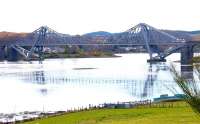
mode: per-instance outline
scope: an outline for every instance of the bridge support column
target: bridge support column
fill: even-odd
[[[193,56],[193,46],[191,45],[185,45],[181,50],[181,63],[182,65],[186,65],[191,64]]]
[[[194,79],[193,70],[192,66],[187,66],[189,67],[185,66],[181,66],[181,76],[190,81]]]
[[[19,60],[19,55],[17,51],[11,47],[8,47],[7,50],[7,60],[10,61],[15,61]]]
[[[181,71],[183,72],[188,71],[192,71],[193,69],[192,65],[193,51],[193,46],[188,44],[184,46],[181,50]]]
[[[3,46],[1,47],[0,48],[0,60],[4,60],[6,55],[5,47]]]

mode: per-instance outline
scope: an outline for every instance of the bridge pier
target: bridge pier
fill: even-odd
[[[183,77],[188,80],[193,80],[194,76],[193,78],[193,67],[192,63],[193,53],[194,52],[193,49],[194,46],[191,44],[186,44],[181,50],[181,73],[182,77]]]
[[[5,46],[1,46],[0,49],[0,60],[4,60],[6,56]]]
[[[164,58],[157,58],[159,59],[155,58],[151,58],[153,59],[148,59],[147,62],[151,63],[162,62],[166,62],[166,59]]]
[[[12,47],[8,47],[7,50],[7,60],[10,61],[15,61],[19,60],[19,53],[14,49]]]
[[[181,66],[181,76],[188,80],[193,80],[194,78],[193,71],[193,67],[191,66]]]
[[[153,53],[161,53],[162,52],[157,45],[150,45],[150,46],[152,52],[148,54],[151,54],[150,57],[151,58],[146,61],[150,63],[159,62],[166,62],[166,59],[161,57],[153,57]]]
[[[181,50],[181,63],[182,65],[186,65],[191,64],[193,56],[193,45],[185,45]]]

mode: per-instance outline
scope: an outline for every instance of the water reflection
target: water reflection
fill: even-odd
[[[46,88],[41,88],[43,89],[39,89],[39,92],[43,95],[45,96],[48,95],[48,89]]]
[[[35,78],[33,80],[38,84],[43,84],[43,86],[46,82],[45,78],[44,71],[34,71],[36,72],[31,72],[33,73],[29,76],[31,77]]]
[[[193,70],[193,66],[189,65],[181,65],[181,77],[182,75],[185,79],[189,80],[193,80],[194,79]]]
[[[129,54],[127,55],[123,55],[119,58],[77,59],[63,59],[45,60],[41,65],[35,62],[29,63],[22,62],[13,64],[7,63],[0,64],[1,72],[0,78],[1,82],[0,93],[0,97],[5,98],[9,98],[9,104],[0,103],[0,111],[8,111],[8,109],[16,106],[17,110],[16,111],[55,110],[64,110],[72,108],[86,106],[90,104],[101,104],[106,102],[131,101],[147,99],[158,97],[162,94],[172,94],[166,86],[171,87],[176,87],[176,85],[173,81],[168,69],[168,65],[163,63],[153,64],[147,64],[146,61],[148,55],[144,54]],[[11,89],[9,91],[3,89]],[[5,82],[1,80],[6,79]],[[73,69],[78,68],[80,69]]]
[[[21,78],[19,79],[25,81],[23,82],[39,85],[43,85],[43,87],[37,90],[43,95],[48,95],[48,90],[47,86],[52,85],[60,85],[67,86],[74,85],[80,87],[85,87],[100,86],[115,87],[122,88],[129,92],[130,95],[135,97],[138,99],[145,99],[152,98],[156,96],[158,96],[157,93],[156,89],[153,88],[162,89],[164,90],[162,91],[166,91],[166,87],[163,85],[174,85],[174,81],[164,80],[158,80],[158,75],[160,71],[161,71],[165,72],[169,70],[168,66],[164,63],[159,63],[155,64],[149,64],[147,69],[148,71],[147,75],[145,76],[145,80],[137,80],[133,78],[132,79],[120,78],[110,78],[90,77],[80,77],[82,76],[75,73],[74,76],[70,70],[70,75],[68,71],[62,71],[62,73],[56,71],[52,72],[47,72],[43,70],[38,71],[26,72],[22,73],[24,72],[17,73],[16,77]]]
[[[148,97],[153,96],[153,89],[154,91],[153,87],[154,88],[155,81],[157,81],[159,71],[164,70],[162,71],[166,71],[168,70],[168,66],[164,63],[153,63],[155,64],[150,63],[149,65],[147,78],[146,78],[144,86],[143,93],[141,94],[143,98],[147,98]]]

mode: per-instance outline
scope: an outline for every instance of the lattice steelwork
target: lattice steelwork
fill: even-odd
[[[140,45],[145,46],[150,56],[150,60],[162,60],[167,56],[176,51],[180,49],[184,46],[185,40],[176,38],[176,37],[165,32],[157,29],[149,25],[142,23],[140,23],[134,27],[122,33],[113,35],[105,41],[101,43],[91,43],[89,38],[83,36],[77,37],[59,33],[46,26],[43,26],[29,34],[33,38],[31,39],[30,37],[30,41],[22,42],[18,43],[18,44],[17,48],[15,45],[15,49],[19,49],[17,51],[25,52],[27,53],[22,54],[27,56],[27,58],[30,58],[37,53],[40,59],[42,58],[43,48],[44,46],[65,45],[86,45],[90,46],[99,45],[114,45],[112,46],[119,45],[117,46],[124,45],[131,45],[129,46]],[[183,45],[174,47],[166,50],[161,49],[160,47],[162,47],[164,43],[165,44],[169,44],[171,43],[178,44],[182,43]],[[24,45],[31,46],[31,48],[29,52],[28,52],[19,47]],[[157,56],[153,56],[153,52],[158,54]]]
[[[158,60],[162,60],[167,56],[183,47],[182,45],[180,46],[168,49],[166,51],[162,51],[158,48],[162,45],[159,45],[163,42],[170,43],[183,43],[186,41],[183,39],[179,39],[174,36],[162,31],[155,28],[146,24],[142,23],[139,24],[132,28],[127,31],[126,31],[128,35],[128,41],[131,42],[136,42],[138,43],[145,42],[146,48],[150,56],[150,60],[154,60],[154,59]],[[158,55],[154,57],[153,58],[153,53],[155,53],[155,51]]]

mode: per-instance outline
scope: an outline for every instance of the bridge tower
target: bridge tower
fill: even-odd
[[[65,40],[68,39],[68,35],[65,35],[57,32],[46,26],[43,26],[38,29],[30,33],[31,39],[28,40],[24,42],[18,43],[20,44],[13,43],[6,45],[8,48],[12,48],[12,50],[11,52],[14,51],[21,55],[22,56],[27,60],[36,59],[42,60],[43,58],[44,46],[50,44],[48,43],[53,43],[55,44],[57,42],[61,43],[65,43]],[[24,48],[26,46],[31,46],[31,48],[30,49]],[[13,57],[15,56],[13,52]],[[0,56],[1,58],[1,54]]]
[[[164,62],[166,61],[165,57],[177,50],[178,50],[176,46],[173,50],[174,51],[166,51],[162,48],[162,44],[175,43],[180,42],[180,39],[176,38],[176,37],[165,32],[161,30],[159,30],[151,26],[144,23],[141,23],[132,28],[127,31],[128,35],[128,42],[132,43],[131,42],[144,44],[148,53],[149,53],[149,60],[146,61],[149,62]],[[157,55],[156,57],[154,53],[158,54]]]
[[[147,50],[149,54],[150,58],[151,61],[153,59],[152,52],[151,48],[149,44],[150,44],[150,33],[147,26],[144,24],[140,24],[141,28],[141,32],[143,36]]]
[[[34,44],[30,50],[29,54],[28,55],[29,60],[30,59],[32,54],[35,52],[36,53],[39,55],[39,60],[42,60],[43,59],[43,55],[44,43],[46,39],[46,36],[48,28],[49,27],[43,26],[41,27],[35,31],[33,32],[36,34],[37,38]]]

